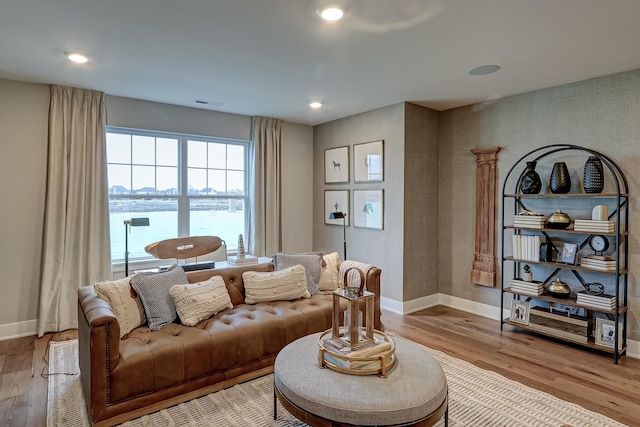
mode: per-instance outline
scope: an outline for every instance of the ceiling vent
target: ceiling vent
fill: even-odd
[[[197,99],[193,101],[196,103],[196,104],[204,106],[204,105],[212,107],[219,107],[224,105],[224,103],[220,102]]]

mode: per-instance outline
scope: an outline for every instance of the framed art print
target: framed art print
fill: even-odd
[[[344,183],[349,183],[349,147],[347,146],[328,149],[325,149],[324,154],[324,159],[325,183],[327,184]]]
[[[602,318],[596,318],[595,339],[595,344],[601,346],[612,348],[614,348],[615,338],[615,324],[613,320],[606,319]],[[622,325],[620,322],[618,325],[618,349],[622,349]]]
[[[358,144],[354,144],[354,182],[375,182],[384,180],[384,163],[383,140]]]
[[[330,217],[332,212],[340,212],[345,214],[344,222],[345,226],[349,226],[349,190],[325,190],[324,199],[324,223],[328,225],[343,225],[343,219],[331,219]]]
[[[563,243],[562,248],[559,254],[558,261],[559,262],[572,265],[575,265],[576,263],[578,249],[578,245],[574,243]]]
[[[384,193],[381,188],[376,190],[353,190],[353,209],[354,227],[367,228],[379,230],[383,230],[384,218]]]
[[[526,325],[529,324],[530,304],[528,301],[520,300],[513,299],[511,303],[511,311],[509,320],[512,322],[519,323]]]

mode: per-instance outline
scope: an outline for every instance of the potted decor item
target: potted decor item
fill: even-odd
[[[529,161],[531,162],[526,162],[527,166],[527,170],[522,178],[520,187],[523,194],[539,194],[542,186],[540,175],[535,171],[535,169],[537,162],[535,161]]]
[[[565,162],[556,162],[553,167],[549,183],[549,188],[552,193],[557,194],[565,194],[569,192],[571,188],[571,182],[570,175]]]
[[[600,159],[596,156],[590,156],[584,166],[584,181],[583,188],[586,193],[602,193],[604,186],[603,165]]]
[[[531,282],[533,281],[533,277],[530,266],[527,264],[525,264],[523,268],[524,273],[523,274],[523,280],[527,282]]]

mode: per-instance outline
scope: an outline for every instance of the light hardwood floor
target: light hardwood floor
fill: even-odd
[[[616,366],[609,355],[591,352],[524,332],[514,332],[507,325],[504,332],[499,331],[499,322],[445,307],[439,306],[404,316],[383,310],[383,321],[387,329],[414,341],[467,361],[482,368],[494,371],[514,380],[603,414],[630,426],[640,426],[640,360],[624,357]],[[49,342],[77,338],[75,330],[46,335],[40,339],[29,337],[0,341],[0,426],[13,427],[24,426],[33,427],[46,426],[47,380],[41,376]]]

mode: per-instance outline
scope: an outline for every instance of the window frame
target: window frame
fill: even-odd
[[[250,141],[216,137],[201,136],[188,134],[140,129],[115,126],[105,126],[105,151],[106,149],[106,134],[116,134],[147,137],[176,139],[178,144],[177,162],[178,176],[178,194],[174,195],[156,194],[108,194],[109,200],[175,199],[177,203],[177,237],[186,237],[190,235],[190,208],[191,200],[212,200],[216,199],[235,200],[241,200],[244,205],[244,229],[246,234],[248,228],[251,202],[249,192]],[[189,141],[195,141],[240,146],[244,147],[244,191],[244,195],[189,194],[188,187],[188,149]],[[150,268],[162,264],[166,264],[166,260],[159,260],[150,255],[143,257],[129,257],[130,265],[136,264],[136,268]],[[122,256],[114,256],[121,248],[111,248],[111,262],[113,266],[124,265],[124,248],[122,248]],[[232,242],[226,242],[228,254],[235,254],[237,250],[237,241]],[[107,166],[114,164],[136,166],[131,156],[131,163],[109,162],[107,157]],[[237,169],[227,169],[225,164],[225,171],[237,171]],[[153,167],[158,167],[156,162]],[[212,170],[207,167],[205,170]],[[120,232],[115,230],[110,232]]]

